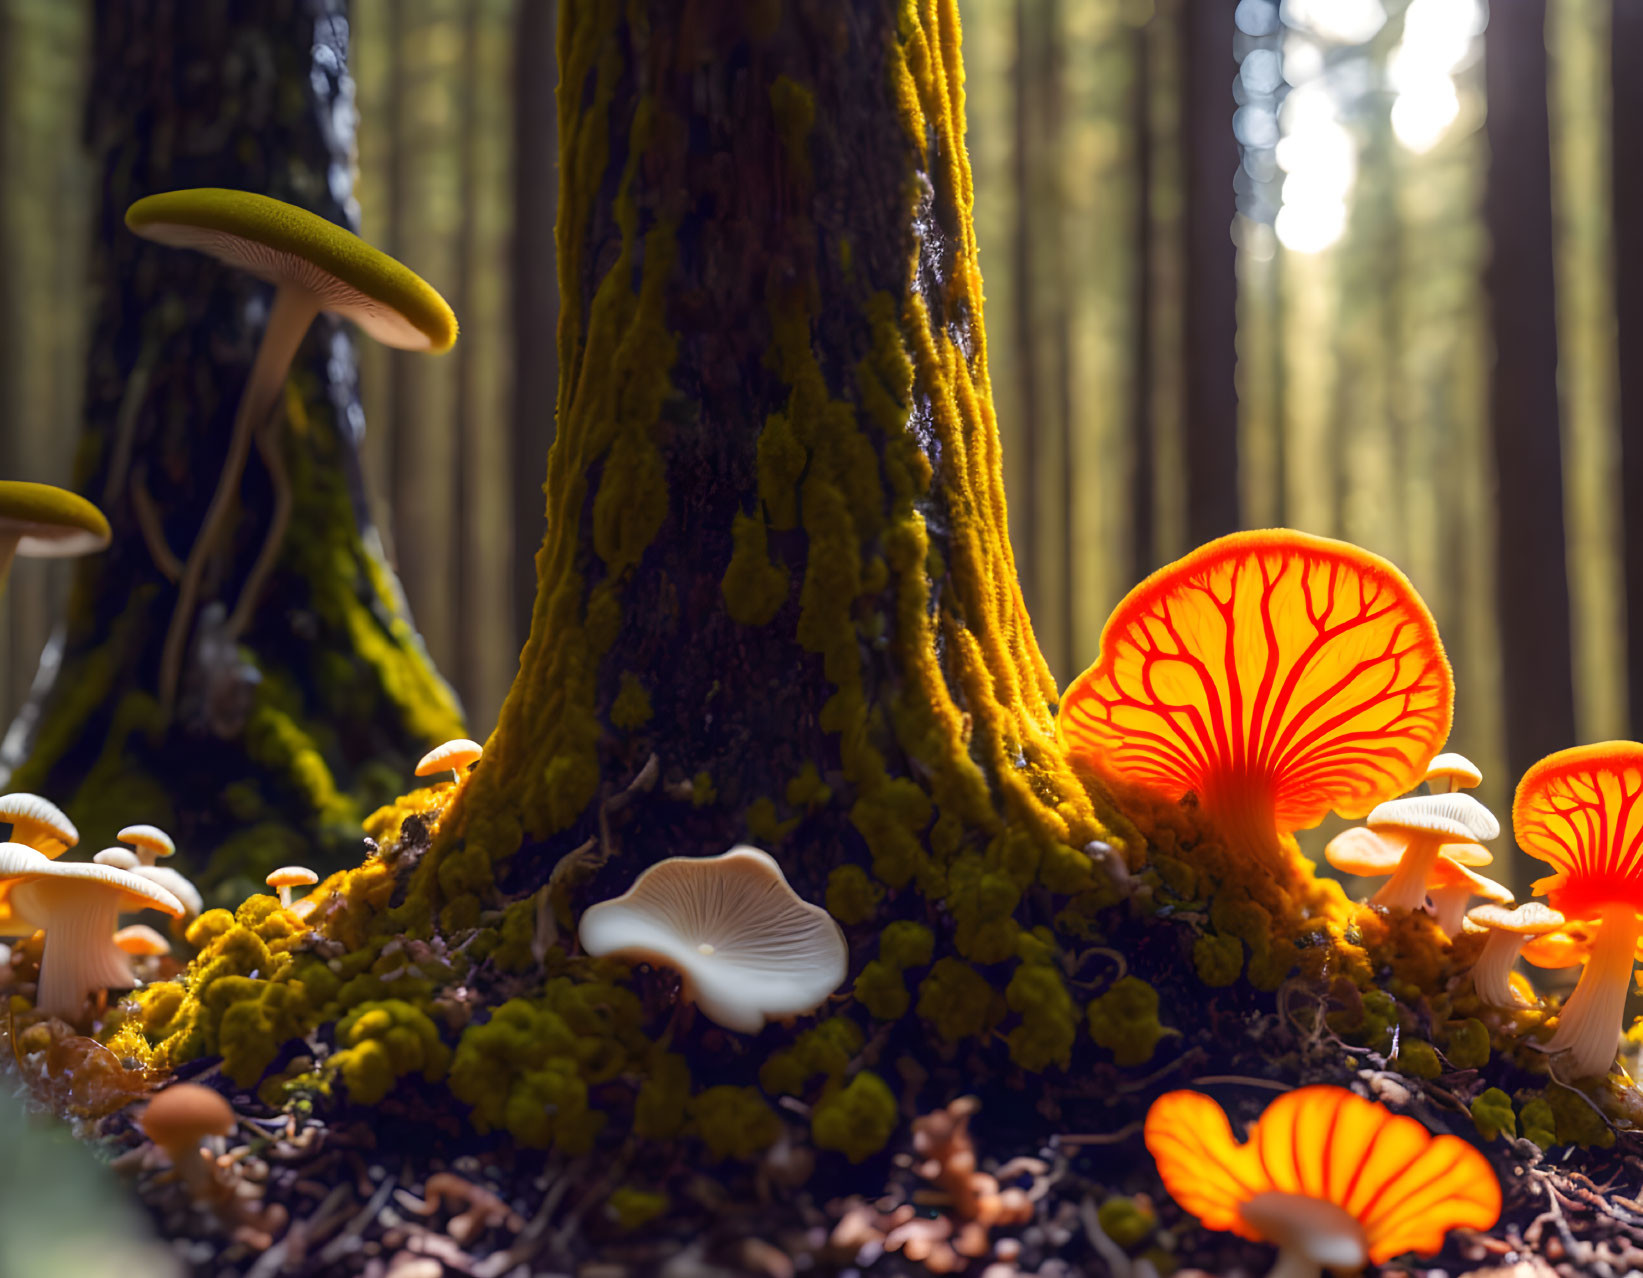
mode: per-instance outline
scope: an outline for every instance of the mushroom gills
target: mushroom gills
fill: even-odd
[[[1358,1270],[1368,1262],[1368,1247],[1363,1228],[1356,1219],[1340,1207],[1308,1195],[1269,1191],[1257,1194],[1238,1209],[1244,1220],[1279,1248],[1279,1256],[1267,1278],[1319,1278],[1323,1269]]]

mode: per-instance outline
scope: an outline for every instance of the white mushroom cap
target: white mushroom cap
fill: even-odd
[[[1408,797],[1383,802],[1370,812],[1366,824],[1373,830],[1400,830],[1416,835],[1439,836],[1447,841],[1473,843],[1491,840],[1500,835],[1499,823],[1490,811],[1470,795],[1458,793]]]
[[[125,953],[134,957],[156,957],[170,955],[171,949],[169,941],[147,925],[135,924],[120,929],[114,935],[114,943]]]
[[[15,879],[10,891],[17,913],[38,923],[46,932],[36,1004],[38,1011],[72,1020],[81,1015],[87,995],[99,989],[131,987],[134,983],[128,957],[113,940],[120,910],[157,909],[178,916],[184,906],[166,889],[131,872],[105,865],[50,860],[35,850],[16,843],[0,844],[0,879]]]
[[[197,888],[185,877],[178,872],[167,867],[155,866],[139,866],[133,873],[157,885],[178,899],[183,908],[182,917],[191,918],[203,912],[203,900]]]
[[[268,875],[265,880],[266,885],[277,888],[312,885],[318,881],[318,875],[310,869],[300,866],[285,866],[275,870]]]
[[[92,858],[94,863],[129,870],[139,868],[142,863],[137,853],[128,848],[112,847],[100,851]]]
[[[1280,1248],[1280,1269],[1285,1257],[1297,1257],[1314,1266],[1354,1272],[1368,1263],[1368,1243],[1362,1225],[1343,1208],[1307,1195],[1268,1191],[1257,1194],[1238,1208],[1239,1214],[1257,1233]]]
[[[1486,928],[1524,936],[1545,934],[1563,927],[1567,920],[1563,914],[1538,901],[1529,901],[1513,907],[1508,904],[1489,903],[1475,907],[1468,912],[1467,918],[1472,922]]]
[[[147,824],[138,824],[125,827],[117,833],[117,839],[134,847],[142,864],[153,865],[157,858],[173,856],[176,850],[174,842],[166,832],[155,826]]]
[[[11,841],[24,844],[53,859],[79,842],[78,830],[62,810],[41,796],[22,792],[0,795],[0,822],[13,825]]]
[[[468,739],[455,739],[444,743],[425,754],[416,766],[415,776],[426,777],[448,769],[460,773],[483,757],[483,747],[478,743]]]
[[[775,860],[759,849],[740,845],[715,858],[670,858],[647,868],[624,895],[590,907],[582,916],[578,934],[583,948],[593,956],[611,955],[673,967],[683,978],[683,996],[719,1025],[744,1033],[757,1033],[768,1019],[783,1019],[815,1010],[837,989],[847,976],[848,950],[842,931],[827,911],[796,896]]]
[[[1475,788],[1482,783],[1482,773],[1469,759],[1458,753],[1448,752],[1437,755],[1430,763],[1423,779],[1435,793]]]

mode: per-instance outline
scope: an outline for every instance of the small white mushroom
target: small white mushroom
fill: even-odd
[[[268,886],[275,888],[278,893],[282,907],[290,908],[292,904],[292,888],[299,886],[310,886],[319,880],[315,872],[305,867],[292,865],[279,868],[269,874],[265,881]]]
[[[1370,813],[1365,825],[1384,839],[1402,840],[1403,855],[1397,868],[1371,901],[1390,908],[1417,910],[1425,906],[1430,875],[1441,852],[1458,863],[1485,864],[1492,858],[1482,848],[1466,853],[1449,850],[1456,845],[1473,845],[1499,837],[1499,823],[1490,811],[1467,794],[1451,793],[1433,796],[1406,797],[1382,803]]]
[[[152,882],[176,897],[183,907],[183,918],[188,919],[198,916],[204,910],[203,899],[192,882],[175,870],[160,866],[140,866],[131,872]]]
[[[446,742],[425,754],[417,764],[414,774],[419,778],[428,777],[447,769],[451,770],[455,783],[460,786],[469,767],[481,758],[484,751],[481,745],[469,739],[455,739]]]
[[[11,841],[33,848],[54,859],[79,842],[78,830],[62,810],[41,796],[23,792],[0,795],[0,824],[8,823],[12,826]]]
[[[1565,926],[1565,916],[1541,902],[1531,901],[1517,907],[1492,903],[1475,907],[1466,916],[1469,922],[1486,929],[1490,933],[1472,969],[1473,984],[1480,999],[1493,1006],[1508,1007],[1527,1005],[1525,1000],[1512,989],[1511,972],[1526,943],[1532,938],[1554,932]]]
[[[802,900],[792,889],[775,860],[759,849],[741,845],[715,858],[670,858],[647,868],[624,895],[590,907],[582,916],[578,933],[583,948],[594,957],[610,955],[668,966],[680,972],[684,996],[717,1024],[742,1033],[756,1034],[768,1019],[787,1019],[816,1009],[841,985],[847,973],[848,951],[842,931],[826,910]]]
[[[112,847],[100,851],[92,858],[94,863],[133,871],[143,865],[137,853],[128,848]]]
[[[1483,781],[1481,771],[1465,756],[1451,751],[1437,755],[1429,765],[1423,779],[1433,795],[1475,788]]]
[[[123,828],[117,834],[117,839],[134,847],[141,864],[151,866],[160,858],[174,856],[176,849],[173,840],[162,830],[155,826],[147,824],[138,824]]]

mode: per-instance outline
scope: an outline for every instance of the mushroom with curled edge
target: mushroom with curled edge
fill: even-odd
[[[1626,1000],[1643,927],[1643,743],[1613,741],[1559,751],[1533,764],[1519,782],[1513,804],[1513,826],[1517,842],[1525,852],[1550,864],[1555,873],[1534,883],[1534,891],[1569,919],[1596,924],[1582,975],[1561,1010],[1556,1031],[1546,1048],[1554,1052],[1567,1051],[1576,1078],[1606,1074],[1616,1058]]]
[[[1423,779],[1432,794],[1446,793],[1475,788],[1481,784],[1482,772],[1465,756],[1451,751],[1437,755],[1428,767]]]
[[[137,235],[169,246],[196,249],[276,286],[271,309],[233,424],[223,470],[187,560],[162,654],[159,688],[162,711],[168,716],[173,708],[191,616],[207,564],[237,496],[253,436],[270,419],[299,346],[315,316],[326,310],[352,320],[368,335],[393,348],[434,352],[449,350],[457,336],[457,320],[440,294],[410,269],[343,228],[311,212],[267,196],[239,190],[200,188],[154,194],[138,200],[126,211],[125,224]],[[275,528],[265,542],[230,620],[231,632],[277,557],[281,529]]]
[[[1459,1228],[1488,1229],[1498,1220],[1502,1201],[1498,1179],[1484,1156],[1457,1136],[1432,1134],[1418,1122],[1336,1086],[1308,1086],[1279,1096],[1249,1128],[1245,1142],[1235,1141],[1226,1114],[1211,1097],[1192,1091],[1170,1091],[1153,1103],[1144,1122],[1144,1139],[1170,1195],[1206,1227],[1277,1246],[1280,1254],[1268,1278],[1319,1278],[1325,1268],[1352,1271],[1411,1251],[1430,1256],[1442,1249],[1447,1232]]]
[[[816,1010],[844,982],[848,967],[848,949],[841,929],[826,910],[802,900],[792,889],[775,860],[759,849],[741,845],[713,858],[669,857],[647,868],[625,894],[585,910],[578,928],[583,950],[596,957],[611,956],[668,966],[681,974],[683,998],[717,1024],[742,1033],[757,1034],[768,1019],[787,1019]]]
[[[416,766],[415,775],[420,778],[426,778],[448,769],[452,772],[453,780],[460,787],[469,768],[483,756],[484,750],[480,744],[468,739],[455,739],[444,743],[425,754]]]
[[[1475,907],[1466,914],[1467,921],[1489,932],[1472,970],[1472,981],[1479,998],[1491,1006],[1510,1008],[1529,1004],[1513,987],[1511,978],[1514,965],[1530,939],[1559,931],[1567,921],[1562,914],[1537,900],[1513,907],[1509,904],[1490,903]]]
[[[1464,931],[1467,906],[1473,897],[1478,896],[1493,904],[1510,903],[1513,899],[1511,888],[1480,874],[1446,854],[1454,845],[1447,845],[1434,863],[1428,882],[1428,906],[1440,929],[1452,939]]]
[[[56,858],[79,841],[78,831],[70,819],[54,804],[40,796],[23,792],[0,795],[0,823],[9,823],[12,828],[10,840],[34,848],[50,858]]]
[[[119,912],[152,909],[179,916],[184,907],[171,893],[132,872],[96,863],[53,861],[37,851],[17,843],[0,843],[0,880],[7,881],[13,911],[45,931],[36,1004],[38,1011],[72,1021],[81,1015],[88,995],[111,988],[131,988],[134,982],[127,956],[113,941]]]
[[[1499,836],[1499,823],[1490,811],[1464,792],[1392,799],[1377,806],[1367,817],[1366,827],[1385,841],[1401,847],[1402,855],[1397,868],[1371,900],[1373,904],[1416,911],[1425,905],[1440,855],[1459,865],[1489,864],[1493,855],[1477,845]]]
[[[4,587],[14,558],[68,558],[94,553],[108,547],[112,532],[103,514],[94,504],[73,492],[50,485],[23,481],[0,481],[0,592]]]
[[[1103,629],[1099,658],[1063,693],[1056,723],[1064,750],[1116,790],[1138,787],[1176,802],[1192,794],[1232,847],[1273,868],[1281,863],[1287,834],[1317,825],[1331,809],[1353,819],[1417,784],[1450,731],[1453,679],[1432,617],[1406,578],[1389,562],[1349,544],[1287,530],[1265,530],[1225,535],[1155,573],[1121,600]]]
[[[162,829],[146,823],[123,827],[116,835],[117,840],[133,847],[140,863],[146,866],[154,866],[159,858],[173,856],[177,850],[173,841]]]

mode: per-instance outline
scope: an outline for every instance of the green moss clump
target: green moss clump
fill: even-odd
[[[980,1037],[996,1025],[1002,1014],[1001,1000],[989,981],[967,963],[949,956],[938,960],[920,985],[916,1014],[931,1025],[942,1040],[951,1044],[970,1037]]]
[[[625,1231],[635,1230],[664,1214],[669,1205],[669,1198],[665,1193],[643,1190],[624,1184],[612,1192],[606,1205],[609,1214],[616,1224]]]
[[[1582,1094],[1568,1087],[1554,1085],[1546,1088],[1545,1097],[1554,1118],[1557,1143],[1582,1147],[1608,1148],[1614,1144],[1615,1138],[1613,1129]],[[1527,1132],[1527,1107],[1525,1107],[1525,1127]]]
[[[1147,1206],[1130,1197],[1114,1196],[1103,1201],[1098,1210],[1098,1221],[1103,1232],[1120,1247],[1128,1251],[1138,1246],[1151,1236],[1157,1225],[1156,1214]]]
[[[1232,985],[1242,972],[1244,960],[1244,945],[1237,937],[1217,932],[1210,932],[1198,937],[1194,943],[1193,955],[1194,965],[1200,979],[1207,987],[1220,988]]]
[[[1502,1089],[1491,1087],[1483,1092],[1473,1101],[1470,1112],[1479,1134],[1484,1141],[1492,1141],[1503,1133],[1509,1136],[1516,1136],[1517,1122],[1510,1097]]]
[[[1474,1018],[1449,1023],[1445,1054],[1453,1067],[1457,1069],[1482,1069],[1490,1058],[1490,1039],[1488,1030],[1481,1021]]]
[[[1523,1104],[1519,1112],[1523,1136],[1532,1141],[1543,1150],[1549,1149],[1557,1143],[1557,1121],[1550,1104],[1541,1096],[1529,1100]]]
[[[1112,1052],[1116,1063],[1125,1067],[1139,1066],[1150,1061],[1160,1040],[1179,1031],[1163,1026],[1158,1017],[1159,1000],[1155,989],[1137,977],[1126,975],[1088,1006],[1088,1019],[1091,1036],[1097,1044]]]
[[[898,1108],[894,1095],[879,1075],[864,1070],[855,1075],[846,1086],[832,1084],[816,1105],[812,1114],[812,1138],[817,1148],[841,1152],[853,1163],[858,1163],[883,1150],[897,1126]]]
[[[878,1020],[895,1020],[906,1014],[911,1002],[904,974],[905,968],[925,965],[931,961],[934,949],[934,934],[924,925],[904,920],[899,920],[888,925],[880,937],[879,956],[864,967],[853,988],[854,997]]]
[[[691,1076],[685,1057],[672,1053],[658,1053],[652,1060],[636,1096],[634,1111],[634,1133],[642,1139],[661,1141],[670,1140],[684,1128],[691,1091]]]
[[[755,1089],[724,1085],[709,1088],[697,1095],[690,1104],[691,1118],[690,1129],[716,1162],[731,1158],[750,1161],[758,1157],[781,1137],[781,1123],[776,1114]]]
[[[809,1080],[819,1075],[834,1083],[841,1078],[865,1040],[862,1031],[854,1022],[844,1017],[832,1017],[803,1032],[792,1046],[775,1052],[760,1070],[760,1085],[768,1094],[802,1096]]]
[[[921,924],[900,920],[887,925],[880,939],[880,957],[900,969],[928,964],[934,955],[934,936],[929,928]]]
[[[1437,1078],[1444,1071],[1436,1051],[1430,1043],[1420,1039],[1405,1037],[1400,1040],[1398,1052],[1391,1063],[1392,1067],[1407,1076],[1425,1079]]]
[[[430,1082],[441,1081],[451,1061],[451,1050],[441,1039],[436,1025],[418,1008],[399,999],[365,1002],[346,1015],[337,1025],[337,1040],[341,1047],[327,1063],[339,1073],[353,1102],[373,1105],[385,1097],[399,1078],[414,1071]]]
[[[858,865],[846,864],[837,867],[830,873],[825,897],[827,909],[842,925],[853,926],[864,923],[873,917],[884,893]]]
[[[738,624],[754,627],[763,626],[773,620],[790,595],[790,578],[785,567],[771,560],[768,551],[766,526],[761,516],[736,514],[732,527],[733,554],[720,584],[727,615]]]
[[[650,697],[643,683],[630,671],[624,671],[621,676],[619,690],[611,705],[610,716],[612,725],[620,729],[631,730],[642,726],[649,721],[653,713]]]
[[[1020,1023],[1009,1031],[1008,1040],[1012,1060],[1024,1069],[1037,1072],[1054,1065],[1064,1069],[1068,1068],[1078,1022],[1077,1009],[1051,959],[1052,952],[1037,938],[1025,933],[1022,938],[1023,961],[1017,968],[1005,991],[1006,1006],[1021,1016]]]

